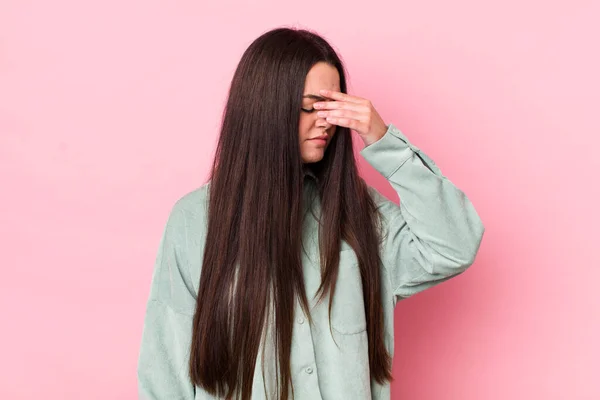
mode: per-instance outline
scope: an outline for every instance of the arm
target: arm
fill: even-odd
[[[185,249],[187,237],[184,212],[176,205],[172,210],[162,236],[153,272],[149,297],[147,303],[137,369],[139,400],[175,400],[194,399],[195,389],[188,376],[189,351],[192,329],[193,313],[196,300],[195,292],[191,283]]]
[[[431,159],[410,143],[398,128],[390,124],[384,136],[362,149],[360,153],[372,166],[386,178],[400,197],[400,206],[385,198],[374,189],[370,188],[383,217],[384,229],[382,248],[382,261],[391,281],[395,302],[436,285],[466,270],[474,261],[484,233],[484,227],[473,205],[463,192],[445,177]]]

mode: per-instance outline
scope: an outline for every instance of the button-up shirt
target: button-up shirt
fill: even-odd
[[[368,185],[369,192],[383,217],[383,239],[379,249],[372,249],[381,253],[381,296],[384,313],[385,344],[391,356],[394,352],[394,308],[397,302],[460,274],[473,264],[484,233],[484,226],[472,203],[462,191],[444,176],[432,159],[411,143],[395,125],[389,124],[385,136],[359,151],[365,160],[387,179],[400,198],[399,206]],[[370,378],[366,322],[361,281],[357,258],[352,248],[342,239],[338,276],[332,308],[330,332],[328,313],[328,298],[316,305],[315,294],[321,282],[317,236],[320,207],[318,196],[307,196],[316,187],[315,176],[306,169],[305,177],[306,198],[316,199],[305,204],[314,211],[305,213],[302,234],[303,249],[302,262],[305,284],[313,325],[309,324],[298,301],[296,302],[291,353],[291,376],[295,400],[371,399],[386,400],[390,399],[390,383],[380,384]],[[162,236],[153,272],[149,297],[147,303],[137,370],[139,397],[145,400],[201,400],[216,399],[191,383],[187,374],[192,330],[192,323],[199,285],[207,226],[208,183],[181,197],[172,208]],[[256,363],[251,399],[276,399],[274,347],[260,348]],[[265,335],[273,335],[272,315],[267,319]],[[268,339],[262,343],[275,343]]]

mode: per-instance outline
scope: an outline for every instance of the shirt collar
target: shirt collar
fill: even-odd
[[[313,180],[317,181],[317,178],[311,168],[304,166],[303,169],[303,173],[305,178],[309,177],[310,178],[315,179]]]

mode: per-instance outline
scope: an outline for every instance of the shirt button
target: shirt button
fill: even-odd
[[[306,371],[307,374],[312,374],[313,372],[313,371],[312,367],[307,367],[305,371]]]
[[[304,323],[304,319],[301,317],[300,316],[297,320],[297,321],[299,324],[303,324]]]

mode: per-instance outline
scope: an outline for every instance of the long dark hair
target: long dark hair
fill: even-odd
[[[255,365],[269,307],[274,306],[276,354],[278,373],[279,399],[287,399],[291,381],[290,361],[294,306],[297,297],[310,322],[309,303],[305,293],[301,257],[303,205],[303,164],[300,152],[298,130],[305,80],[310,69],[318,62],[327,62],[339,71],[341,92],[347,92],[344,66],[333,48],[321,36],[306,30],[278,28],[259,36],[243,54],[232,80],[209,183],[208,224],[198,296],[194,318],[190,360],[190,377],[193,383],[214,395],[250,399]],[[320,301],[328,292],[330,314],[339,267],[341,240],[345,240],[356,253],[362,280],[369,348],[370,377],[381,383],[391,379],[391,358],[384,344],[383,312],[380,289],[379,216],[363,179],[358,174],[349,129],[338,126],[323,159],[311,165],[318,182],[318,193],[322,206],[319,228],[319,241],[322,269],[322,282],[318,292]]]

